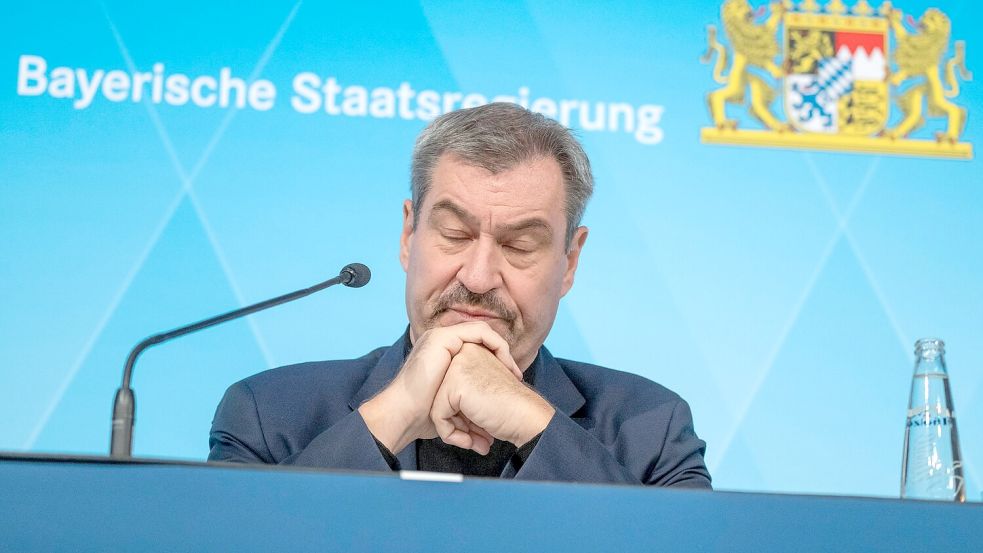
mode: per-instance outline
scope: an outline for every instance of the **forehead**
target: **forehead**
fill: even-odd
[[[536,215],[552,222],[564,220],[564,186],[561,168],[555,160],[549,157],[537,157],[521,162],[510,168],[494,173],[484,168],[469,164],[452,154],[446,154],[439,159],[432,173],[431,186],[423,207],[426,211],[449,200],[482,220],[489,218],[506,219],[526,217]]]

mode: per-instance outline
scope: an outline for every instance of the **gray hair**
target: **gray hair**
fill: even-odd
[[[421,207],[431,185],[432,173],[442,155],[450,153],[468,164],[496,173],[508,170],[523,162],[540,157],[550,157],[558,163],[561,169],[566,190],[566,247],[569,248],[575,231],[579,226],[593,189],[593,178],[589,161],[582,147],[570,130],[555,121],[511,103],[492,103],[483,106],[455,111],[442,115],[429,124],[418,137],[414,148],[411,170],[412,201],[415,226],[419,219]]]

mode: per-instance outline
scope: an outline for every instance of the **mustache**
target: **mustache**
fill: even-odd
[[[516,315],[495,292],[475,293],[469,290],[462,285],[458,285],[441,295],[437,300],[432,310],[432,319],[454,306],[470,306],[489,311],[510,324],[515,321]]]

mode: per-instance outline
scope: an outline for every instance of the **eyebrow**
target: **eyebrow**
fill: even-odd
[[[469,213],[453,202],[445,199],[437,202],[432,208],[428,220],[432,225],[436,215],[442,211],[448,211],[470,226],[478,227],[480,223],[477,217]]]
[[[501,225],[500,228],[508,233],[516,234],[526,231],[541,230],[545,236],[547,242],[552,240],[553,232],[549,224],[545,221],[539,218],[530,218],[514,223]]]
[[[496,230],[500,230],[509,233],[517,233],[529,230],[538,230],[544,233],[547,241],[551,241],[553,236],[552,227],[542,218],[535,217],[512,223],[505,224],[498,226]],[[481,226],[478,218],[465,210],[450,200],[445,199],[437,202],[431,210],[429,220],[433,225],[435,216],[440,212],[445,211],[449,212],[466,224],[473,227]]]

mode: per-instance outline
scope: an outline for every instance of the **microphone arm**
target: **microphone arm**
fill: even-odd
[[[135,399],[130,384],[132,372],[137,359],[144,350],[176,338],[288,302],[296,300],[337,284],[343,284],[350,287],[362,287],[369,281],[371,274],[367,266],[354,262],[344,267],[338,276],[310,287],[247,306],[185,326],[147,337],[136,345],[130,352],[125,364],[121,386],[117,391],[114,400],[110,452],[111,457],[121,459],[131,458],[132,436],[135,412]]]

